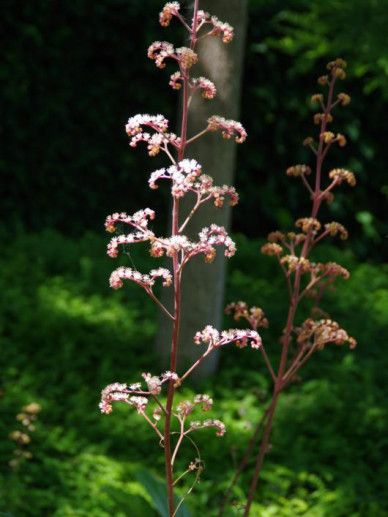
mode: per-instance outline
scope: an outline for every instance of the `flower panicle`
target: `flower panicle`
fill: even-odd
[[[117,225],[119,223],[128,224],[136,228],[146,229],[148,225],[148,221],[155,219],[155,212],[149,208],[147,208],[138,211],[132,215],[129,215],[125,212],[117,213],[119,212],[114,213],[111,215],[107,216],[105,223],[105,228],[107,232],[112,233],[116,231]]]
[[[245,129],[240,122],[232,120],[228,120],[221,116],[213,115],[208,120],[208,130],[214,132],[220,130],[222,134],[225,139],[231,139],[233,136],[236,142],[237,143],[243,143],[247,137],[247,133]]]
[[[174,16],[178,16],[180,10],[180,6],[179,2],[174,1],[172,2],[167,2],[164,6],[162,10],[159,14],[159,20],[160,24],[164,27],[168,27],[173,17]]]
[[[239,321],[241,319],[245,319],[250,325],[253,329],[262,328],[267,328],[269,324],[264,312],[260,307],[253,306],[249,307],[246,302],[239,301],[237,302],[233,302],[229,304],[225,307],[225,314],[230,315],[234,318],[235,321]]]
[[[122,288],[124,279],[135,282],[142,287],[147,289],[151,289],[155,282],[156,278],[162,278],[162,286],[169,287],[172,283],[172,276],[170,271],[165,268],[152,269],[148,274],[142,274],[138,271],[131,268],[123,267],[119,267],[111,273],[109,281],[110,287],[117,289]]]
[[[196,160],[188,159],[184,159],[178,163],[167,168],[159,169],[150,174],[149,185],[152,190],[158,188],[157,182],[161,179],[169,180],[172,182],[171,193],[173,197],[178,198],[182,197],[188,192],[195,193],[201,199],[207,200],[212,198],[216,207],[222,207],[227,196],[229,199],[229,204],[233,207],[238,201],[238,195],[234,187],[225,185],[221,186],[213,186],[213,179],[209,176],[202,173],[202,167]]]
[[[194,337],[194,343],[198,345],[207,344],[210,349],[222,347],[230,343],[235,343],[238,348],[243,348],[249,345],[254,349],[257,349],[261,347],[262,343],[261,337],[256,331],[248,329],[243,330],[239,329],[231,329],[220,332],[210,325],[207,325],[203,330],[196,333]]]
[[[172,257],[180,251],[184,257],[182,263],[186,263],[191,258],[199,254],[204,254],[206,263],[214,260],[216,252],[215,246],[225,246],[224,255],[229,258],[234,255],[236,249],[234,241],[228,235],[224,227],[213,224],[209,227],[203,228],[199,235],[199,241],[195,242],[190,241],[185,235],[174,235],[173,237],[156,239],[152,242],[150,252],[153,257],[161,257],[165,255]]]
[[[221,421],[217,419],[208,419],[204,421],[192,421],[190,424],[189,430],[191,431],[195,431],[199,429],[210,428],[215,428],[216,430],[216,436],[221,437],[225,434],[226,430],[226,428],[225,424]]]
[[[101,392],[101,400],[99,404],[99,407],[102,413],[109,414],[113,411],[112,402],[123,402],[135,407],[139,413],[144,412],[149,401],[149,396],[156,395],[160,393],[162,385],[170,381],[174,381],[178,380],[178,376],[175,372],[167,371],[158,376],[154,376],[149,373],[143,373],[142,375],[143,379],[147,386],[147,389],[143,390],[141,382],[132,384],[118,383],[118,382],[107,385]]]
[[[356,340],[352,337],[343,329],[340,326],[337,322],[330,319],[323,319],[316,321],[310,318],[303,323],[301,327],[297,329],[297,340],[299,344],[304,344],[308,343],[311,346],[316,346],[318,350],[322,350],[327,344],[343,345],[347,343],[350,349],[355,348],[357,344]]]

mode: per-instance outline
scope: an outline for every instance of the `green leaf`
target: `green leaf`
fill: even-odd
[[[144,486],[151,497],[155,508],[159,513],[161,517],[169,517],[165,483],[145,469],[140,469],[135,474],[135,476],[140,483]],[[183,502],[176,513],[176,517],[191,517],[191,513]],[[181,498],[175,496],[175,503],[176,507],[180,502]]]

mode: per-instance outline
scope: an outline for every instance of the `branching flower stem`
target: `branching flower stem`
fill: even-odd
[[[274,385],[272,400],[268,412],[259,451],[255,463],[254,472],[248,492],[246,505],[244,511],[244,517],[248,517],[250,511],[264,459],[269,445],[269,441],[272,429],[273,420],[276,410],[280,393],[288,383],[288,381],[305,362],[315,350],[313,346],[302,360],[299,356],[287,372],[287,365],[292,333],[300,298],[300,288],[302,271],[300,267],[296,272],[292,289],[292,294],[287,317],[287,321],[282,340],[282,349],[279,366]],[[327,152],[328,147],[324,145],[324,139],[320,137],[319,143],[316,155],[316,164],[315,187],[312,197],[312,202],[311,217],[316,218],[318,212],[323,199],[321,195],[321,187],[322,165]],[[321,124],[320,134],[325,133],[329,116],[332,106],[335,77],[330,80],[328,98]],[[307,258],[312,247],[313,233],[311,229],[307,234],[301,253],[301,258]]]
[[[171,446],[171,429],[172,409],[175,391],[174,381],[170,379],[167,393],[166,414],[164,429],[164,439],[165,467],[167,486],[167,495],[169,514],[171,517],[175,514],[174,494],[173,461]],[[181,317],[181,273],[179,265],[179,256],[177,252],[172,256],[173,268],[174,306],[174,315],[170,359],[170,371],[175,372],[177,368],[177,359],[179,336]],[[182,103],[181,142],[178,152],[178,162],[184,159],[187,142],[188,107],[189,95],[189,73],[188,69],[181,66],[181,72],[183,79],[183,99]],[[175,236],[179,234],[179,199],[173,196],[172,221],[171,235]],[[190,47],[192,51],[195,47],[197,35],[197,17],[199,0],[194,1],[193,21],[190,30]]]

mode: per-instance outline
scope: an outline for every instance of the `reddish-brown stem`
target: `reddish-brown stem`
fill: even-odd
[[[248,517],[253,500],[253,498],[256,488],[258,478],[263,464],[264,458],[268,448],[270,435],[272,428],[272,423],[276,408],[279,395],[280,392],[273,391],[274,393],[270,407],[268,412],[268,416],[264,430],[262,440],[260,446],[259,452],[256,459],[255,468],[253,477],[248,494],[247,501],[244,511],[244,517]]]
[[[263,345],[261,345],[260,348],[260,350],[262,354],[266,365],[271,376],[274,382],[275,381],[276,383],[276,375],[274,371],[268,356]]]
[[[296,373],[307,361],[316,350],[317,348],[314,344],[303,358],[300,358],[293,363],[290,368],[286,373],[283,379],[284,382],[288,382]]]
[[[179,380],[179,384],[181,384],[185,378],[191,374],[195,368],[197,368],[202,362],[211,352],[215,348],[208,348],[205,353],[201,356],[199,358],[180,378]]]
[[[180,418],[180,430],[179,437],[174,450],[171,461],[172,463],[173,464],[174,464],[178,451],[182,442],[184,438],[185,434],[184,424],[185,420],[184,418]]]
[[[302,180],[307,189],[310,193],[312,196],[314,193],[309,183],[308,182],[308,181],[304,174],[302,174],[301,177]]]
[[[259,451],[256,460],[254,472],[250,486],[244,511],[244,517],[248,517],[253,500],[261,470],[268,447],[272,428],[273,419],[276,409],[279,396],[287,383],[283,380],[287,366],[290,343],[300,296],[300,288],[302,271],[299,267],[295,273],[293,289],[288,313],[286,326],[282,338],[282,350],[272,400]],[[322,201],[321,192],[321,186],[322,164],[326,154],[324,146],[324,139],[320,137],[318,148],[316,152],[316,168],[315,187],[312,199],[313,203],[310,217],[315,218],[318,212]],[[328,98],[320,130],[320,135],[326,131],[328,116],[331,110],[335,80],[334,76],[329,85]],[[300,258],[307,258],[312,246],[313,232],[308,232],[301,251]],[[310,351],[305,357],[305,360],[309,358],[312,352]],[[304,364],[304,358],[300,364]]]
[[[164,445],[168,508],[170,517],[175,515],[174,493],[173,467],[171,445],[171,428],[172,410],[175,391],[175,381],[170,380],[167,393],[166,412],[163,441]],[[170,357],[170,371],[176,372],[181,312],[181,273],[179,265],[179,257],[177,252],[172,257],[173,266],[174,304],[174,316]],[[189,70],[181,68],[183,79],[183,100],[182,104],[181,141],[178,151],[178,161],[183,160],[187,143],[188,104],[189,98]],[[171,235],[174,236],[179,233],[179,199],[173,196],[172,220]],[[197,17],[199,0],[194,0],[193,22],[190,35],[190,48],[194,49],[197,38]]]
[[[149,296],[163,311],[170,319],[174,320],[174,317],[162,303],[154,294],[152,290],[146,288],[145,290],[146,292]]]
[[[269,409],[268,407],[267,409],[258,423],[253,434],[250,439],[246,448],[244,455],[239,464],[236,471],[234,476],[223,498],[221,503],[219,512],[218,517],[222,517],[224,513],[226,505],[230,497],[232,491],[234,487],[237,483],[249,460],[254,447],[259,437],[259,434],[267,416]]]
[[[151,420],[146,414],[147,413],[143,412],[141,414],[149,424],[154,430],[161,440],[163,440],[163,436],[162,434],[157,427],[157,425],[153,422]]]
[[[187,141],[187,145],[190,144],[201,137],[202,136],[206,134],[209,130],[209,129],[207,126],[206,128],[189,139]]]

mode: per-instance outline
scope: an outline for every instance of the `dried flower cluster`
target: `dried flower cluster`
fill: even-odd
[[[42,407],[34,402],[22,407],[21,412],[16,415],[16,419],[19,424],[19,428],[13,431],[9,435],[9,439],[16,443],[16,447],[13,452],[13,457],[9,463],[10,467],[16,471],[24,461],[32,459],[32,452],[28,448],[31,442],[31,435],[35,430],[35,424]]]
[[[346,169],[338,168],[326,172],[323,167],[325,159],[332,145],[337,143],[341,148],[346,145],[345,135],[328,130],[328,126],[334,122],[333,109],[337,106],[347,106],[350,101],[350,96],[343,92],[334,97],[334,90],[336,82],[345,78],[346,63],[341,59],[337,59],[327,64],[328,74],[320,77],[317,83],[327,89],[327,94],[319,93],[314,94],[311,99],[312,103],[319,106],[320,111],[313,116],[313,121],[319,128],[317,137],[308,136],[302,143],[310,147],[315,157],[315,165],[297,164],[286,169],[287,176],[300,178],[303,185],[307,190],[312,203],[310,214],[296,220],[295,225],[298,231],[283,232],[279,231],[271,232],[261,249],[262,253],[276,258],[284,275],[288,291],[289,307],[285,326],[281,338],[281,355],[276,369],[262,345],[261,349],[265,364],[273,381],[273,396],[271,402],[264,415],[264,428],[243,514],[245,517],[249,515],[262,466],[268,447],[274,415],[280,393],[296,379],[296,374],[310,358],[313,354],[331,344],[340,345],[348,345],[351,350],[356,346],[356,342],[339,324],[328,317],[324,319],[314,319],[314,315],[321,313],[318,306],[324,293],[333,283],[337,277],[349,278],[349,272],[342,266],[333,262],[322,263],[314,261],[312,255],[317,244],[325,238],[336,236],[343,240],[347,239],[348,233],[342,224],[334,221],[323,223],[317,218],[322,202],[330,202],[334,199],[333,190],[344,182],[353,187],[356,183],[355,175]],[[261,308],[254,307],[250,308],[242,301],[227,305],[226,313],[232,315],[236,321],[243,319],[248,321],[253,331],[260,327],[265,327],[269,324]],[[229,490],[226,494],[219,516],[223,514],[226,502],[234,486],[246,465],[255,439],[261,434],[259,424]],[[311,316],[298,327],[297,323],[299,302],[305,297],[312,299]]]

